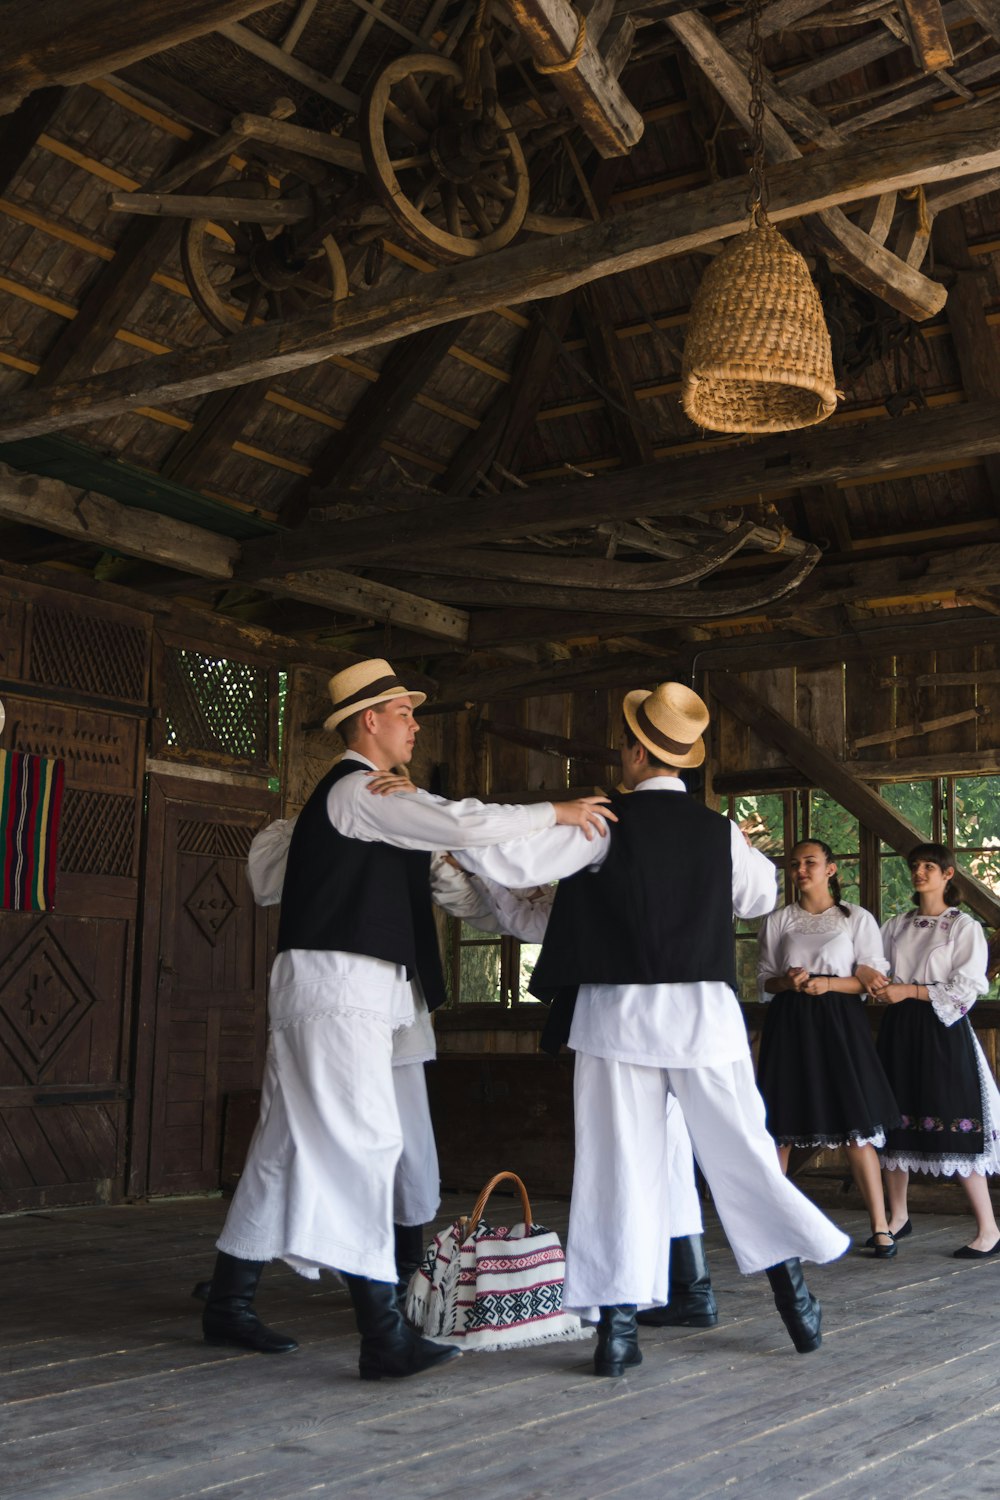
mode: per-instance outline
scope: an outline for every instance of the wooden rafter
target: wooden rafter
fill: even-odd
[[[12,110],[32,91],[49,85],[80,83],[215,30],[223,24],[267,8],[274,0],[132,0],[125,13],[119,0],[51,0],[46,5],[21,3],[5,6],[3,55],[0,64],[0,112]]]
[[[393,512],[344,522],[315,523],[283,539],[280,554],[284,566],[325,562],[342,565],[430,548],[459,534],[467,545],[546,531],[557,532],[617,519],[687,514],[710,500],[722,507],[782,493],[801,484],[869,481],[931,463],[935,468],[952,461],[1000,451],[1000,403],[972,403],[962,406],[928,410],[851,429],[836,428],[770,437],[734,448],[675,457],[672,462],[618,471],[583,482],[552,484],[505,496],[503,508],[490,499],[471,499],[436,505],[428,514],[425,495],[415,494],[408,510],[405,496],[391,496]]]
[[[156,358],[49,392],[26,392],[13,397],[0,430],[0,438],[21,437],[110,416],[151,401],[161,404],[309,365],[492,308],[499,303],[531,301],[663,258],[682,254],[739,231],[745,222],[744,183],[727,181],[613,217],[553,242],[530,243],[421,277],[417,297],[407,279],[392,288],[359,294],[336,304],[332,319],[327,311],[240,332],[224,343]],[[770,176],[770,213],[776,223],[887,191],[944,179],[958,171],[980,172],[1000,166],[1000,104],[994,102],[974,111],[961,111],[889,132],[872,132],[867,138],[808,159],[776,166]]]

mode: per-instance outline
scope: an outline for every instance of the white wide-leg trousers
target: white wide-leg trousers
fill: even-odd
[[[671,1117],[668,1113],[669,1094],[676,1095],[699,1163],[711,1189],[715,1205],[742,1273],[758,1272],[793,1257],[825,1263],[845,1252],[851,1241],[782,1175],[773,1141],[766,1131],[764,1109],[748,1058],[711,1068],[661,1069],[616,1062],[577,1052],[575,1062],[576,1157],[567,1244],[565,1303],[575,1309],[592,1309],[599,1305],[661,1303],[667,1301],[669,1238],[689,1232],[672,1213],[667,1171]]]
[[[424,1226],[436,1216],[440,1203],[440,1170],[429,1106],[425,1069],[422,1061],[407,1062],[394,1065],[392,1075],[402,1135],[403,1145],[395,1173],[393,1196],[393,1218],[395,1223],[407,1226]]]
[[[388,1020],[356,1012],[326,1014],[276,1029],[270,1037],[262,1091],[261,1114],[217,1248],[241,1259],[260,1261],[282,1259],[310,1279],[324,1267],[391,1283],[396,1277],[392,1224],[395,1174],[403,1143],[392,1064],[392,1034]]]

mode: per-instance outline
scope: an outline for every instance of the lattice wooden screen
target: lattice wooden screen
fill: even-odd
[[[60,870],[67,874],[130,876],[135,874],[136,803],[134,797],[67,788],[63,804],[59,856]]]
[[[179,852],[220,858],[233,857],[243,860],[247,858],[255,830],[248,824],[217,823],[198,820],[180,820],[178,824],[177,847]]]
[[[262,769],[268,767],[270,709],[268,668],[256,664],[207,655],[191,648],[167,645],[163,655],[163,753],[195,758],[199,753],[231,759]]]
[[[146,697],[146,666],[148,655],[148,632],[141,627],[89,613],[73,611],[38,602],[31,610],[30,659],[28,675],[33,681],[130,702],[144,702]]]

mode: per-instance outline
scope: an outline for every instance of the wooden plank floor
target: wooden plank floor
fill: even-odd
[[[878,1262],[856,1251],[834,1266],[809,1269],[809,1282],[825,1303],[824,1345],[816,1355],[796,1356],[774,1310],[764,1278],[741,1278],[717,1226],[707,1234],[722,1320],[717,1331],[643,1330],[644,1364],[621,1382],[592,1377],[589,1344],[559,1344],[498,1355],[468,1355],[439,1372],[407,1382],[361,1383],[357,1377],[357,1342],[346,1294],[327,1281],[318,1288],[279,1266],[267,1270],[258,1304],[267,1320],[301,1338],[297,1355],[268,1357],[204,1346],[189,1286],[209,1271],[226,1204],[216,1198],[40,1213],[1,1220],[0,1495],[7,1500],[271,1500],[461,1497],[465,1500],[696,1500],[725,1496],[729,1500],[913,1500],[924,1495],[960,1500],[1000,1495],[1000,1262],[955,1262],[949,1252],[970,1236],[969,1218],[922,1215],[894,1261]],[[537,1203],[537,1217],[562,1230],[566,1204]],[[868,1232],[861,1214],[848,1210],[834,1215],[858,1239]],[[466,1209],[465,1199],[450,1198],[446,1211]]]

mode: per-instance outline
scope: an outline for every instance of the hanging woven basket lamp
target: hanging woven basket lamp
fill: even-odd
[[[767,219],[763,137],[764,110],[758,13],[760,0],[751,0],[749,33],[752,143],[751,185],[748,198],[749,228],[727,244],[708,268],[692,303],[683,356],[681,399],[687,418],[702,428],[722,432],[755,434],[796,429],[820,423],[834,412],[837,400],[830,339],[821,302],[805,260]]]

